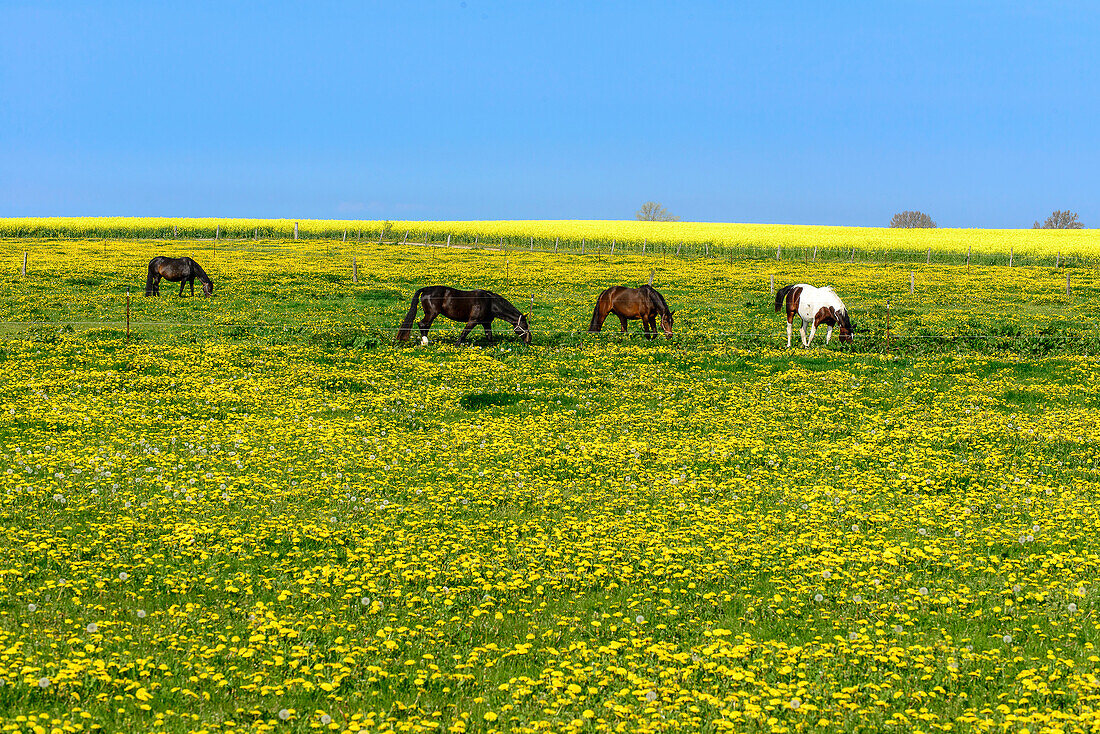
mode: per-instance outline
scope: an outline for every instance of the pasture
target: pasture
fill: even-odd
[[[785,261],[451,249],[319,241],[200,242],[4,240],[8,288],[0,298],[0,680],[0,730],[7,731],[829,731],[1088,731],[1100,725],[1098,442],[1100,277],[1089,267],[1060,268]],[[438,321],[429,346],[396,345],[392,337],[416,287],[435,283],[495,290],[529,313],[535,341],[528,348],[501,324],[496,342],[454,347],[461,325]],[[859,330],[855,346],[784,350],[785,325],[768,292],[772,276],[777,286],[799,281],[835,285]],[[596,294],[609,285],[644,283],[651,272],[676,315],[675,338],[645,341],[635,321],[629,337],[584,334]],[[160,253],[195,257],[214,280],[214,298],[141,297],[147,260]],[[124,328],[127,286],[132,291],[130,339]]]

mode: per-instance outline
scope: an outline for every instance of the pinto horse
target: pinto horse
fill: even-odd
[[[630,288],[623,286],[615,286],[605,289],[598,297],[588,331],[592,333],[601,331],[605,320],[610,313],[617,315],[621,323],[622,332],[627,333],[627,320],[641,319],[646,338],[652,339],[657,337],[656,317],[660,315],[660,326],[666,337],[672,338],[673,312],[669,309],[667,303],[661,294],[651,286],[645,285],[636,288]]]
[[[527,317],[503,297],[493,292],[481,289],[466,291],[439,285],[421,288],[415,292],[409,309],[397,333],[397,340],[408,341],[418,308],[423,306],[424,316],[418,323],[421,336],[421,344],[426,344],[429,327],[437,316],[443,315],[453,320],[467,323],[458,340],[459,345],[464,343],[471,330],[478,325],[482,326],[487,338],[492,339],[491,323],[496,317],[513,325],[514,331],[526,344],[530,344],[532,337]]]
[[[791,347],[793,320],[796,313],[801,319],[800,332],[803,347],[809,347],[813,340],[818,326],[824,323],[827,328],[826,343],[828,345],[834,325],[838,327],[840,342],[851,343],[853,339],[853,329],[846,307],[830,286],[818,288],[805,284],[794,284],[779,289],[775,297],[775,309],[777,313],[785,306],[787,325],[787,348]],[[808,321],[811,325],[808,339],[805,328]]]
[[[211,296],[213,292],[212,281],[200,265],[190,257],[174,258],[163,256],[156,256],[149,262],[147,280],[145,290],[145,296],[156,296],[160,294],[159,283],[162,278],[171,282],[180,282],[180,290],[179,294],[182,298],[185,284],[190,284],[191,295],[194,296],[194,282],[196,278],[200,281],[203,293],[207,297]]]

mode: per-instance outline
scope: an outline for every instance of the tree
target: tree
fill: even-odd
[[[890,228],[936,228],[938,224],[928,215],[919,211],[904,211],[894,215],[890,223]]]
[[[1066,210],[1055,210],[1045,221],[1041,226],[1037,220],[1033,225],[1033,229],[1078,229],[1083,228],[1083,224],[1079,221],[1077,213]]]
[[[640,221],[653,221],[672,222],[679,221],[680,217],[670,214],[659,202],[649,201],[643,204],[636,214],[636,219]]]

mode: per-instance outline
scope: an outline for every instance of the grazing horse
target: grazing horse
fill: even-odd
[[[513,325],[514,331],[526,344],[530,344],[532,337],[527,317],[502,296],[487,290],[460,290],[446,286],[429,286],[417,290],[413,296],[410,308],[397,333],[397,340],[408,341],[419,305],[423,307],[424,316],[418,323],[422,344],[428,344],[427,336],[429,328],[436,317],[442,314],[452,320],[467,322],[458,339],[459,344],[463,343],[472,329],[478,325],[482,326],[487,338],[492,339],[491,322],[497,317]]]
[[[641,319],[646,338],[652,339],[657,337],[656,316],[660,316],[660,326],[666,337],[672,337],[673,314],[662,295],[650,285],[644,285],[637,288],[630,288],[623,286],[613,286],[603,291],[597,300],[588,331],[594,333],[602,330],[603,324],[609,313],[613,313],[619,317],[623,333],[627,333],[627,319]]]
[[[777,313],[785,305],[787,325],[787,347],[791,348],[791,341],[794,315],[798,315],[801,321],[800,330],[801,340],[804,347],[809,347],[814,338],[817,327],[824,323],[827,328],[826,343],[828,345],[834,325],[838,327],[840,342],[852,343],[853,328],[846,307],[830,286],[818,288],[805,284],[796,284],[783,287],[775,295],[775,309]],[[807,321],[812,325],[808,339],[805,330]]]
[[[191,293],[194,297],[194,282],[196,278],[200,281],[203,293],[207,297],[211,296],[213,291],[212,281],[200,265],[190,257],[174,258],[163,256],[156,256],[149,262],[147,279],[145,291],[145,296],[155,296],[160,294],[159,283],[162,278],[172,282],[180,282],[180,290],[179,294],[182,298],[185,284],[190,284]]]

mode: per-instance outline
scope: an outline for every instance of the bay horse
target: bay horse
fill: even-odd
[[[156,296],[160,294],[159,283],[162,278],[171,282],[180,282],[180,289],[179,296],[183,296],[185,284],[190,284],[191,295],[194,296],[194,282],[196,278],[200,281],[203,294],[208,297],[212,295],[213,289],[212,281],[200,265],[190,257],[174,258],[163,256],[156,256],[149,262],[145,292],[145,296]]]
[[[627,320],[641,319],[646,338],[652,339],[657,337],[656,317],[660,315],[660,326],[666,337],[671,339],[674,311],[670,310],[663,296],[650,285],[644,285],[637,288],[615,286],[605,289],[598,297],[588,331],[592,333],[601,331],[605,320],[610,313],[617,315],[621,323],[622,333],[627,333]]]
[[[487,338],[492,339],[491,323],[494,319],[499,318],[513,325],[514,331],[526,344],[531,344],[532,336],[527,317],[505,298],[491,291],[478,289],[468,291],[438,285],[421,288],[415,292],[409,309],[397,333],[397,340],[408,341],[419,306],[424,308],[424,316],[418,323],[422,344],[428,344],[427,336],[429,328],[437,316],[443,315],[450,319],[467,323],[458,340],[459,345],[464,343],[471,330],[481,324]]]
[[[826,344],[829,343],[834,325],[839,328],[839,341],[850,344],[853,340],[853,329],[846,307],[831,287],[818,288],[805,284],[796,284],[783,287],[777,291],[775,298],[775,308],[776,312],[785,307],[787,326],[787,348],[791,347],[793,320],[796,313],[801,319],[800,332],[803,347],[809,347],[813,340],[818,326],[822,324],[827,326]],[[808,339],[805,329],[808,322],[811,326]]]

